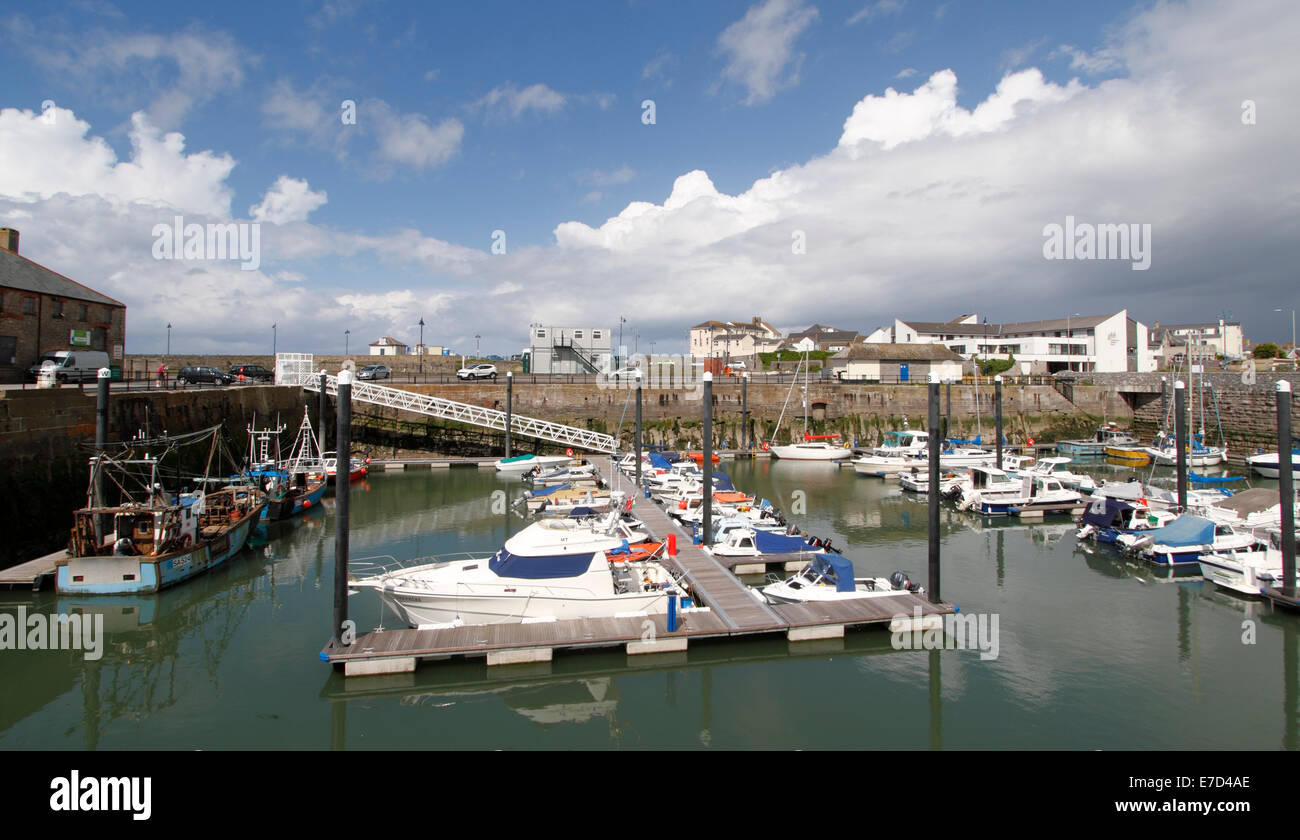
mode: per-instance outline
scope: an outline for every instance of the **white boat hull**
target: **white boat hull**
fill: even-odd
[[[843,448],[812,446],[795,444],[788,446],[775,446],[770,449],[773,455],[780,459],[787,460],[822,461],[833,461],[846,459],[852,456],[852,449]]]
[[[596,596],[576,591],[564,591],[551,587],[517,588],[515,592],[506,593],[503,587],[494,591],[468,591],[479,587],[461,587],[462,591],[440,592],[401,590],[380,590],[381,598],[414,627],[430,624],[460,623],[470,625],[517,623],[527,619],[567,619],[611,617],[621,613],[661,614],[667,612],[668,596],[665,591]]]

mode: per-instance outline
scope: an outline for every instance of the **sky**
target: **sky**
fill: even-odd
[[[611,328],[631,351],[685,352],[690,324],[761,317],[786,331],[819,323],[866,333],[897,318],[942,322],[972,312],[994,323],[1127,311],[1148,325],[1239,320],[1251,341],[1289,341],[1296,293],[1300,168],[1297,164],[1300,6],[1291,0],[1060,3],[901,0],[713,2],[404,3],[379,0],[296,0],[172,6],[89,1],[18,6],[0,14],[0,224],[21,231],[21,254],[127,304],[127,353],[161,352],[172,324],[172,352],[241,354],[360,351],[383,335],[428,344],[509,356],[527,345],[528,325]],[[1129,252],[1050,251],[1052,225],[1086,236],[1085,228],[1136,224]],[[250,259],[219,253],[184,227],[241,224]]]

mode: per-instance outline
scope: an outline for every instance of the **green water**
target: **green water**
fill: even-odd
[[[74,651],[0,651],[0,749],[268,749],[837,748],[966,749],[1296,748],[1300,619],[1189,578],[1170,579],[1103,548],[1085,552],[1064,520],[1031,526],[984,521],[949,510],[942,512],[943,596],[966,612],[998,614],[998,658],[984,661],[977,651],[896,651],[884,630],[850,631],[844,640],[790,645],[783,637],[693,643],[681,657],[641,663],[619,651],[559,653],[551,664],[488,670],[481,659],[423,664],[414,675],[343,679],[317,658],[331,623],[334,540],[332,501],[297,522],[274,525],[264,540],[214,573],[152,598],[68,599],[48,594],[0,594],[0,610],[68,611],[80,608],[104,612],[109,637],[102,659],[92,663]],[[823,464],[756,461],[725,465],[738,487],[772,499],[814,534],[831,537],[865,574],[905,569],[925,581],[927,508],[887,483]],[[391,555],[399,559],[455,551],[493,551],[521,522],[493,512],[492,491],[519,492],[519,484],[485,470],[399,472],[372,476],[353,495],[352,557]],[[348,602],[361,630],[372,629],[382,618],[376,597],[364,592]],[[1254,627],[1255,644],[1243,644],[1243,621]]]

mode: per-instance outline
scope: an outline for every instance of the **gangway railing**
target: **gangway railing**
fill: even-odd
[[[352,386],[352,400],[501,431],[506,429],[506,412],[401,389],[378,385],[355,379]],[[511,433],[596,452],[608,453],[615,451],[616,443],[614,437],[607,434],[528,417],[513,413],[509,416]],[[282,384],[296,384],[309,391],[320,392],[320,373],[278,370],[277,383]],[[337,376],[326,375],[326,393],[337,396]]]

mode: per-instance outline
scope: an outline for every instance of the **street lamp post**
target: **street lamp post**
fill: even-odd
[[[476,341],[476,353],[475,355],[477,359],[480,354],[480,347],[479,342],[481,338],[481,335],[477,334],[475,335]]]
[[[170,321],[167,325],[167,356],[170,356],[170,338],[172,327]]]
[[[350,329],[346,329],[345,332],[345,356],[349,355]]]
[[[422,317],[419,321],[420,333],[419,345],[417,349],[420,355],[419,366],[419,371],[422,375],[423,369],[423,357],[424,353],[423,336],[423,330],[425,323]]]
[[[272,360],[274,360],[276,356],[277,338],[277,333],[278,323],[273,323],[273,347]]]
[[[625,316],[620,316],[620,323],[619,346],[618,350],[619,356],[617,357],[618,367],[622,366],[622,361],[621,353],[624,352],[623,341],[623,324],[627,322]]]

